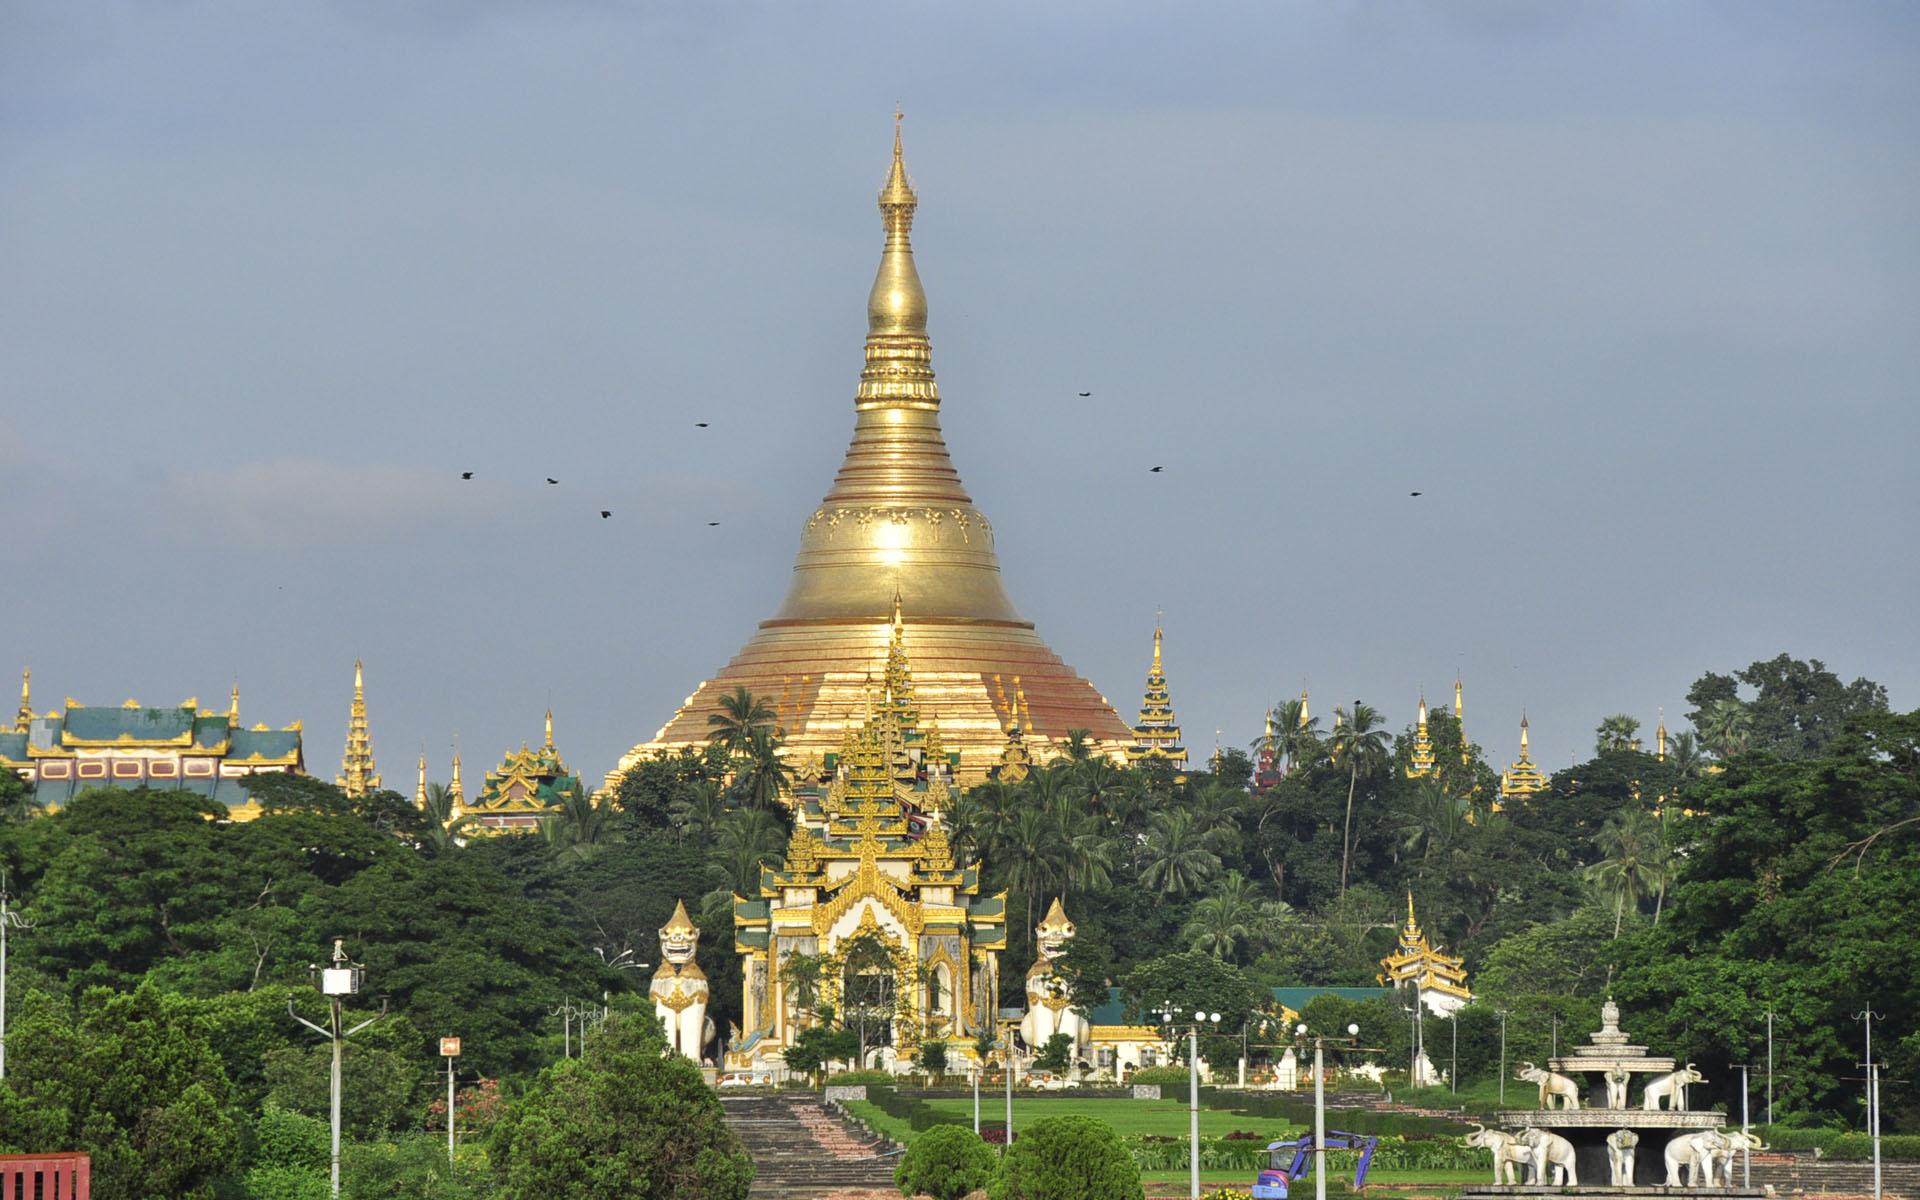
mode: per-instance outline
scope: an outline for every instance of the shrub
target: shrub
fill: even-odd
[[[1085,1117],[1068,1116],[1040,1119],[1023,1130],[1007,1154],[1000,1177],[993,1192],[994,1200],[1141,1200],[1143,1193],[1140,1171],[1119,1137],[1104,1123]]]
[[[1128,1077],[1127,1083],[1150,1084],[1187,1084],[1190,1080],[1189,1068],[1182,1066],[1159,1066],[1137,1070]]]
[[[969,1129],[957,1126],[940,1126],[929,1130],[913,1142],[896,1169],[894,1179],[904,1195],[927,1194],[938,1200],[960,1200],[969,1193],[987,1185],[995,1175],[996,1157],[983,1140]]]
[[[838,1085],[851,1085],[868,1084],[891,1085],[898,1082],[895,1076],[885,1071],[872,1069],[861,1069],[829,1073],[828,1083]]]

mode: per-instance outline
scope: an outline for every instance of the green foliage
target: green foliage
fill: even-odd
[[[665,1054],[665,1040],[651,1013],[637,1006],[617,1009],[580,1057],[546,1068],[521,1100],[511,1105],[495,1127],[489,1151],[503,1200],[548,1200],[559,1195],[574,1200],[743,1200],[753,1175],[752,1164],[724,1122],[721,1106],[696,1066],[682,1056]]]
[[[948,1045],[945,1041],[934,1039],[923,1041],[914,1057],[914,1064],[929,1077],[937,1077],[945,1074],[948,1069]]]
[[[345,1136],[357,1140],[381,1137],[395,1129],[415,1127],[432,1091],[426,1062],[419,1051],[422,1038],[404,1019],[391,1017],[367,1027],[348,1042],[343,1053],[342,1125]],[[267,1105],[323,1119],[330,1113],[331,1045],[303,1028],[288,1031],[295,1039],[267,1050],[263,1062]],[[324,1025],[320,1004],[305,996],[308,1019]],[[350,1010],[346,1018],[349,1027],[375,1014]],[[283,1011],[280,1024],[287,1024]]]
[[[1073,1035],[1065,1033],[1056,1033],[1048,1038],[1044,1045],[1039,1048],[1032,1064],[1033,1070],[1057,1073],[1063,1073],[1068,1070],[1074,1043]]]
[[[1007,1152],[1000,1177],[992,1189],[993,1200],[1140,1200],[1143,1194],[1140,1170],[1122,1140],[1106,1125],[1084,1116],[1045,1117],[1020,1132]]]
[[[239,1130],[228,1110],[228,1085],[218,1057],[196,1026],[192,1002],[148,986],[124,995],[96,989],[82,996],[77,1013],[45,993],[29,993],[17,1010],[10,1011],[8,1079],[0,1094],[0,1151],[27,1153],[80,1150],[92,1155],[94,1191],[102,1200],[154,1196],[201,1200],[212,1196],[214,1180],[232,1170],[240,1150]]]
[[[250,1162],[255,1168],[281,1168],[324,1172],[328,1166],[330,1139],[329,1124],[323,1119],[305,1115],[268,1103],[254,1122]]]
[[[346,1200],[492,1200],[497,1195],[483,1149],[477,1146],[460,1145],[453,1163],[449,1164],[444,1136],[415,1135],[388,1142],[360,1143],[347,1148],[343,1156],[343,1195]]]
[[[1863,677],[1845,684],[1818,659],[1802,661],[1783,653],[1771,660],[1757,661],[1730,676],[1708,672],[1695,681],[1686,696],[1694,708],[1686,715],[1718,756],[1754,750],[1789,759],[1818,755],[1853,721],[1888,711],[1887,689]],[[1751,701],[1739,696],[1742,685],[1755,692]]]
[[[1127,1082],[1134,1084],[1159,1084],[1163,1085],[1176,1084],[1187,1085],[1190,1081],[1190,1069],[1185,1066],[1157,1066],[1141,1068],[1128,1075]]]
[[[987,1185],[996,1174],[997,1158],[981,1138],[970,1129],[949,1125],[931,1129],[914,1140],[897,1165],[894,1181],[904,1195],[929,1195],[935,1200],[957,1200]]]

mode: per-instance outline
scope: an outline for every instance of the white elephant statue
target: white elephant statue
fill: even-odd
[[[1724,1180],[1722,1186],[1730,1188],[1734,1186],[1734,1167],[1736,1158],[1744,1151],[1765,1150],[1767,1146],[1758,1135],[1746,1132],[1721,1132],[1727,1144],[1727,1148],[1723,1155],[1715,1155],[1716,1165]],[[1709,1186],[1714,1181],[1709,1174]]]
[[[1715,1164],[1720,1157],[1729,1153],[1731,1144],[1724,1134],[1714,1131],[1675,1135],[1667,1144],[1664,1155],[1667,1187],[1698,1186],[1711,1186],[1715,1177]],[[1686,1181],[1682,1181],[1682,1167],[1686,1168]],[[1704,1176],[1705,1185],[1700,1182]]]
[[[1608,1135],[1606,1140],[1612,1184],[1617,1187],[1632,1187],[1635,1167],[1636,1149],[1640,1137],[1633,1130],[1619,1129]]]
[[[1550,1109],[1555,1108],[1554,1099],[1558,1098],[1562,1109],[1576,1110],[1580,1108],[1580,1087],[1575,1081],[1564,1075],[1535,1066],[1530,1060],[1521,1062],[1516,1078],[1535,1083],[1539,1086],[1539,1108]]]
[[[1540,1129],[1526,1128],[1519,1135],[1521,1143],[1531,1149],[1535,1168],[1534,1184],[1539,1185],[1550,1183],[1556,1186],[1578,1187],[1574,1145],[1564,1137]]]
[[[1658,1111],[1664,1098],[1667,1102],[1666,1107],[1671,1111],[1684,1111],[1687,1107],[1685,1089],[1690,1084],[1707,1082],[1691,1062],[1682,1068],[1655,1078],[1646,1085],[1643,1094],[1643,1108],[1647,1111]]]
[[[1493,1162],[1493,1183],[1498,1184],[1525,1183],[1527,1167],[1531,1165],[1533,1157],[1531,1148],[1521,1144],[1518,1137],[1505,1131],[1489,1129],[1476,1123],[1474,1131],[1465,1136],[1465,1144],[1471,1147],[1486,1149],[1491,1153]],[[1515,1166],[1519,1166],[1519,1179],[1515,1178]]]
[[[1607,1096],[1607,1108],[1624,1111],[1628,1106],[1628,1095],[1632,1072],[1621,1069],[1613,1069],[1605,1072],[1604,1076]]]

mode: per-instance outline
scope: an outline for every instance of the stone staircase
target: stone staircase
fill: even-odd
[[[756,1176],[748,1196],[756,1200],[900,1200],[892,1179],[898,1156],[890,1142],[859,1136],[812,1095],[746,1095],[722,1097],[726,1120],[740,1138],[755,1164]]]

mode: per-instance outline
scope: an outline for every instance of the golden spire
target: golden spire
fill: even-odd
[[[1464,732],[1463,686],[1458,672],[1455,683],[1453,708],[1455,720],[1458,726],[1461,745],[1460,755],[1463,766],[1471,764],[1470,744]]]
[[[1659,711],[1659,716],[1656,734],[1657,761],[1664,762],[1667,751],[1667,731],[1664,721],[1664,706],[1660,706]]]
[[[360,798],[380,788],[381,782],[371,748],[365,703],[362,663],[356,658],[353,697],[341,773],[335,783],[351,798]]]
[[[553,715],[549,705],[545,714],[545,733],[544,750],[550,754],[554,752],[553,723]]]
[[[1133,744],[1125,749],[1128,762],[1163,761],[1184,765],[1188,756],[1181,742],[1181,732],[1172,706],[1163,664],[1162,649],[1163,633],[1160,623],[1156,622],[1151,663],[1146,679],[1138,723],[1133,728]]]
[[[457,749],[451,759],[451,780],[449,786],[449,794],[451,799],[450,810],[453,815],[458,815],[464,806],[464,794],[462,781],[461,758]]]
[[[1410,757],[1410,764],[1406,771],[1407,777],[1416,778],[1427,776],[1433,772],[1436,762],[1429,730],[1429,713],[1422,691],[1418,705],[1416,733]]]
[[[20,703],[16,721],[16,731],[27,733],[30,729],[33,716],[30,692],[31,668],[23,668],[23,674]]]
[[[427,807],[427,772],[426,757],[423,751],[418,760],[418,773],[416,790],[414,801],[417,807],[423,810]]]
[[[235,727],[239,726],[239,698],[240,690],[237,682],[232,689],[230,697],[230,705],[227,715],[229,725]]]
[[[1520,728],[1520,745],[1523,759],[1526,757],[1529,746],[1529,724],[1524,712]]]
[[[1410,887],[1407,893],[1407,930],[1416,932],[1418,928],[1415,912],[1414,897]]]
[[[1501,793],[1503,799],[1521,800],[1544,791],[1548,784],[1548,780],[1530,759],[1529,734],[1529,723],[1523,711],[1520,733],[1520,748],[1519,757],[1502,776]]]
[[[1300,699],[1300,707],[1299,728],[1306,729],[1311,723],[1311,719],[1309,707],[1309,694],[1307,689],[1303,687]]]

